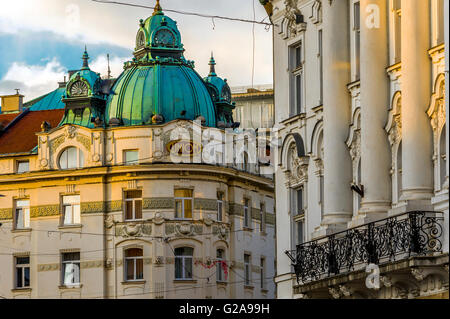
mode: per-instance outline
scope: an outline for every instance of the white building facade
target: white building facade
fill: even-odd
[[[448,128],[448,78],[448,27],[448,0],[261,0],[273,23],[275,114],[275,123],[280,127],[281,144],[278,168],[275,175],[277,226],[277,298],[436,298],[448,295]],[[365,284],[367,264],[374,264],[378,271],[375,288]]]

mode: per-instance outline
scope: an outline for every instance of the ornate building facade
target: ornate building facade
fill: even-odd
[[[260,175],[258,165],[242,165],[245,151],[226,153],[227,146],[239,144],[239,136],[233,133],[225,134],[225,129],[237,127],[232,117],[233,105],[229,85],[216,74],[213,65],[207,78],[201,78],[194,69],[194,63],[183,58],[184,49],[176,22],[165,15],[158,3],[153,15],[139,23],[133,60],[125,63],[123,73],[116,79],[103,79],[89,67],[87,51],[83,56],[83,68],[71,74],[70,79],[53,92],[27,103],[8,104],[8,112],[0,113],[0,277],[0,296],[10,298],[273,298],[275,293],[274,276],[275,233],[274,194],[273,180]],[[209,147],[216,149],[215,156],[205,150]],[[8,100],[23,100],[14,96]]]
[[[282,142],[279,159],[279,168],[275,173],[277,228],[277,296],[284,298],[448,298],[449,206],[448,134],[448,1],[440,0],[261,0],[273,24],[275,113]]]

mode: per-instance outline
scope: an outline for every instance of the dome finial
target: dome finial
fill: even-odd
[[[89,61],[89,56],[87,52],[87,48],[85,44],[85,49],[84,53],[82,57],[83,63],[82,70],[89,70],[88,59]]]
[[[211,58],[209,62],[210,68],[210,72],[208,76],[217,76],[216,72],[215,71],[215,67],[216,63],[214,58],[213,56],[213,52],[211,52]]]
[[[153,15],[161,14],[162,12],[162,8],[160,4],[160,0],[156,0],[156,6],[155,4]]]

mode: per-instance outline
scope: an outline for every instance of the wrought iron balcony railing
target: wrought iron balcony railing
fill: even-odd
[[[297,278],[297,283],[304,283],[356,270],[368,264],[380,264],[419,255],[427,255],[442,251],[443,219],[442,213],[436,212],[415,211],[377,221],[330,235],[324,238],[297,245],[296,250],[287,251],[285,252],[292,261]]]

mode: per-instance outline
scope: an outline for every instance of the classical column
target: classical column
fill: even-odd
[[[431,209],[429,201],[432,195],[433,188],[432,133],[426,113],[431,95],[431,63],[428,53],[430,46],[430,14],[429,1],[417,0],[402,0],[402,29],[401,40],[402,51],[401,55],[402,61],[402,135],[402,182],[403,186],[401,200],[405,200],[407,204],[407,210],[418,209]]]
[[[389,104],[389,79],[386,72],[389,62],[387,17],[388,11],[388,0],[360,0],[361,12],[360,71],[361,123],[361,182],[364,187],[364,195],[362,199],[360,212],[353,222],[355,224],[365,223],[384,216],[391,207],[391,181],[390,176],[391,158],[389,145],[384,128],[386,124]]]
[[[324,79],[324,94],[323,98],[324,126],[324,214],[321,227],[313,236],[321,236],[340,229],[345,228],[352,215],[352,199],[350,185],[352,178],[352,165],[349,153],[345,142],[347,137],[350,120],[351,103],[346,85],[350,82],[349,21],[349,1],[335,0],[332,1],[323,1],[323,37],[324,55],[323,59]]]

